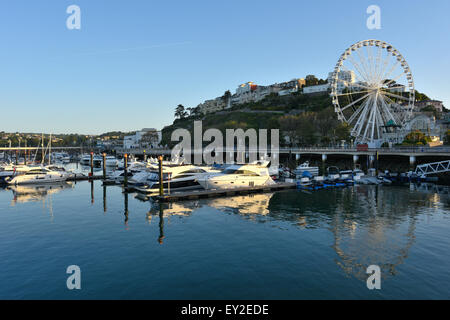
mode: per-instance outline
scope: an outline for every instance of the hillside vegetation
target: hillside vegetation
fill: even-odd
[[[162,145],[174,146],[170,139],[172,131],[178,128],[185,128],[192,133],[194,121],[201,119],[204,131],[210,128],[220,129],[224,135],[226,129],[235,129],[239,128],[246,129],[252,128],[257,129],[280,129],[280,144],[285,145],[307,146],[318,145],[328,145],[332,143],[337,143],[341,140],[349,140],[349,128],[337,120],[329,95],[312,95],[295,94],[288,96],[271,95],[260,101],[236,105],[229,109],[205,115],[196,115],[181,117],[175,120],[172,125],[165,127],[162,131],[163,138]]]

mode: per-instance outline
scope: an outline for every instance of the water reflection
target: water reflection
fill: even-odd
[[[126,230],[130,229],[129,228],[128,223],[129,217],[128,200],[128,194],[126,191],[124,194],[124,217],[125,215],[124,221],[125,227],[126,225]]]
[[[89,182],[91,187],[91,204],[94,204],[95,203],[94,194],[94,182],[93,180]]]
[[[260,194],[164,204],[153,204],[147,216],[160,214],[160,227],[162,231],[164,215],[190,216],[197,208],[208,207],[217,209],[224,213],[236,215],[258,223],[276,222],[289,223],[297,227],[310,229],[323,228],[328,229],[334,238],[330,246],[336,254],[335,263],[348,275],[365,281],[367,277],[366,270],[369,265],[376,264],[382,269],[382,275],[386,278],[396,275],[398,266],[404,263],[415,240],[415,233],[418,216],[424,214],[428,208],[432,210],[440,206],[448,210],[448,197],[446,193],[419,192],[416,188],[412,191],[407,188],[397,187],[357,186],[351,188],[319,191],[308,194],[296,191],[289,191],[270,194]]]
[[[74,187],[73,183],[61,182],[63,183],[51,184],[20,185],[12,185],[7,187],[6,190],[12,191],[13,197],[11,202],[11,206],[13,207],[19,204],[22,204],[30,202],[42,202],[42,209],[49,212],[50,217],[50,221],[53,222],[54,215],[53,214],[53,203],[52,196],[66,189],[73,189]]]
[[[304,232],[308,229],[325,229],[331,237],[327,241],[337,267],[348,276],[363,280],[367,279],[366,268],[373,263],[381,267],[383,276],[388,278],[397,275],[398,267],[407,261],[411,247],[416,243],[416,228],[422,215],[431,215],[438,210],[445,213],[450,212],[450,197],[447,188],[424,184],[409,187],[357,186],[350,188],[318,191],[307,194],[296,190],[273,193],[218,198],[162,204],[151,202],[139,203],[148,224],[154,220],[158,225],[154,240],[161,244],[166,241],[165,228],[170,227],[170,218],[174,216],[189,219],[199,208],[212,208],[216,211],[255,223],[268,223],[292,230],[291,225],[295,232]],[[11,186],[6,189],[13,192],[12,205],[33,201],[42,201],[49,209],[52,215],[51,196],[75,186],[70,183],[26,186]],[[109,203],[111,214],[122,214],[125,229],[129,230],[129,205],[132,212],[136,211],[136,203],[129,199],[131,195],[125,193],[118,195],[118,188],[102,186],[103,195],[103,213],[107,212]],[[88,199],[89,186],[91,200],[94,204],[94,182],[85,185],[85,198]],[[101,206],[91,208],[101,212]]]
[[[66,189],[73,189],[74,185],[72,183],[64,182],[65,183],[52,184],[30,185],[12,185],[7,187],[7,190],[11,190],[13,194],[13,199],[10,205],[14,206],[19,203],[36,202],[45,201],[47,197],[60,192]]]
[[[163,206],[161,203],[160,207],[159,222],[159,235],[158,240],[159,244],[163,244],[164,234],[164,215]]]

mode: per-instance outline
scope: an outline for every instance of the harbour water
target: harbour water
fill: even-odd
[[[386,299],[450,299],[450,265],[450,196],[441,190],[386,186],[360,186],[312,192],[293,190],[274,193],[190,201],[161,205],[136,198],[136,194],[124,194],[119,186],[103,187],[101,181],[43,186],[15,187],[0,190],[0,299]],[[381,290],[368,290],[366,268],[374,264],[380,266],[382,273]],[[81,267],[81,290],[68,290],[66,269],[70,264]]]

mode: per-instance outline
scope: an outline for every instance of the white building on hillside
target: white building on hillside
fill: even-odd
[[[352,87],[352,85],[356,83],[356,76],[354,72],[352,71],[347,71],[341,70],[338,74],[337,91],[341,94],[346,88],[351,87]],[[333,82],[334,72],[329,72],[327,80],[330,85]]]
[[[305,94],[324,93],[328,92],[330,90],[330,86],[327,82],[326,84],[317,85],[305,87],[303,89],[303,93]]]
[[[154,148],[158,147],[162,139],[162,135],[161,131],[159,131],[153,128],[145,128],[140,131],[136,132],[135,135],[125,136],[124,139],[123,146],[125,149],[142,148]]]
[[[203,103],[198,105],[198,107],[201,113],[205,114],[212,113],[225,109],[227,106],[225,99],[222,97],[218,97],[218,98],[207,100]]]

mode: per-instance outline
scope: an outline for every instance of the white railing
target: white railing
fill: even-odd
[[[450,172],[450,160],[446,160],[446,161],[437,162],[419,165],[416,168],[416,169],[415,173],[419,175],[425,175],[439,173]]]
[[[366,152],[373,153],[377,152],[382,153],[408,153],[412,154],[423,153],[448,153],[450,157],[450,147],[435,147],[431,148],[427,147],[407,147],[385,148],[379,148],[359,149],[352,147],[344,147],[340,148],[338,147],[294,148],[283,148],[279,148],[279,153],[322,153],[320,152],[327,153],[333,152],[340,153],[357,153]],[[139,154],[143,154],[145,149],[147,154],[163,153],[164,154],[171,153],[171,149],[163,148],[133,148],[129,149],[121,148],[116,148],[116,151],[122,153]],[[270,153],[270,148],[262,150],[260,149],[246,149],[245,152]],[[224,149],[222,153],[233,152],[237,152],[236,146],[234,149]],[[192,149],[191,153],[200,153],[204,150],[198,150]]]

